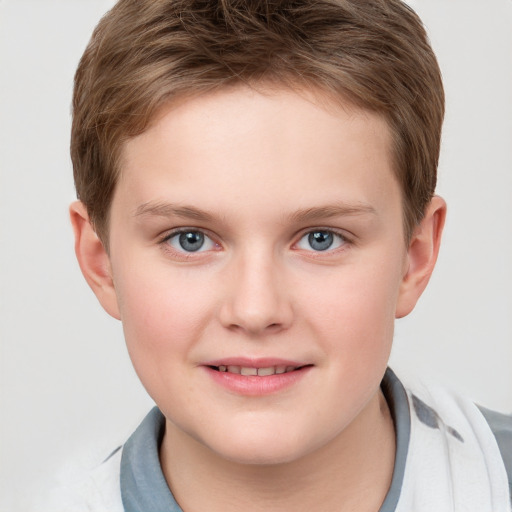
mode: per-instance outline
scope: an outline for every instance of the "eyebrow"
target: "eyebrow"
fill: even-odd
[[[311,222],[334,217],[344,216],[375,215],[377,214],[376,210],[371,205],[363,203],[349,204],[344,203],[301,209],[292,213],[289,217],[292,222],[299,223]],[[155,216],[164,217],[181,217],[181,218],[207,222],[214,220],[214,216],[207,212],[198,208],[190,206],[183,206],[165,202],[151,202],[151,201],[138,206],[134,213],[135,217]]]
[[[339,204],[329,205],[298,210],[291,215],[290,219],[298,223],[311,222],[334,217],[365,215],[377,215],[375,208],[368,204],[362,203],[355,204]]]
[[[200,209],[193,207],[176,205],[171,203],[163,202],[148,202],[137,207],[134,213],[134,217],[156,216],[163,217],[180,217],[186,219],[191,219],[201,221],[209,221],[213,220],[213,216],[210,214]]]

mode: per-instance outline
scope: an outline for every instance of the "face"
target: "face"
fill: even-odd
[[[401,284],[408,261],[404,241],[400,190],[391,168],[390,135],[385,122],[378,116],[348,107],[322,107],[310,96],[286,90],[261,93],[242,87],[195,98],[168,108],[145,133],[129,141],[124,148],[122,171],[110,211],[110,263],[118,306],[130,355],[141,381],[167,418],[169,428],[227,459],[245,462],[268,463],[291,461],[335,441],[375,400],[389,355]]]

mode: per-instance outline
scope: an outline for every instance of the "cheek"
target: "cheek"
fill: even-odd
[[[184,353],[192,347],[205,327],[212,309],[212,298],[208,286],[191,279],[186,272],[170,272],[165,266],[158,268],[154,265],[148,267],[143,271],[132,272],[128,275],[119,274],[119,286],[117,290],[126,342],[134,365],[137,371],[143,366],[157,366],[164,360],[168,362],[177,361],[177,354]]]
[[[388,353],[393,336],[395,310],[399,287],[400,269],[376,265],[355,266],[337,270],[326,282],[324,288],[312,287],[302,295],[307,299],[302,309],[316,326],[316,328],[324,333],[324,339],[333,346],[328,349],[354,353],[363,359],[382,356]]]

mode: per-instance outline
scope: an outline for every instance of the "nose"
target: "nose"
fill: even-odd
[[[282,268],[276,263],[271,255],[254,254],[237,257],[229,270],[229,282],[225,283],[227,291],[223,299],[220,310],[220,320],[223,326],[231,330],[238,330],[252,336],[257,336],[266,333],[276,333],[289,327],[293,319],[293,311],[290,299],[290,291],[286,285]]]

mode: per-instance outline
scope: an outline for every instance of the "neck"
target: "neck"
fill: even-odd
[[[206,510],[210,512],[227,512],[243,510],[250,512],[258,512],[269,509],[277,512],[293,510],[298,512],[318,509],[321,495],[321,510],[377,512],[385,497],[390,485],[394,466],[395,448],[395,435],[392,419],[384,397],[379,391],[349,426],[330,442],[314,452],[291,462],[269,465],[242,464],[224,459],[170,423],[166,423],[166,431],[160,453],[162,468],[166,479],[177,501],[185,512],[196,512]]]

